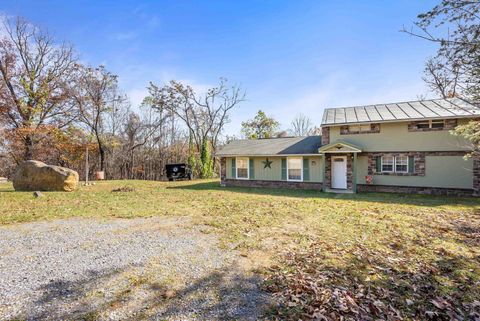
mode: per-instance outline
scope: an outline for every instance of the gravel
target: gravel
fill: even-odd
[[[144,219],[114,219],[110,220],[76,219],[29,223],[0,227],[0,319],[54,320],[71,319],[102,320],[144,319],[155,320],[257,320],[270,301],[269,296],[260,289],[261,278],[241,268],[241,258],[238,253],[220,248],[214,235],[202,232],[199,227],[192,227],[187,218],[148,218]]]

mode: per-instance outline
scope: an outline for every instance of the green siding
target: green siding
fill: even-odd
[[[249,179],[255,179],[255,171],[254,160],[255,159],[251,158],[249,160]]]
[[[232,158],[230,164],[231,162],[231,175],[232,177],[236,177],[237,173],[236,175],[236,159],[234,158]]]
[[[270,168],[264,168],[264,163],[262,162],[266,160],[266,157],[255,157],[250,159],[250,164],[254,163],[253,164],[253,179],[252,176],[252,171],[250,171],[251,179],[258,180],[282,180],[282,157],[268,157],[269,161],[273,161]],[[308,156],[309,170],[309,182],[322,182],[322,167],[323,161],[321,157],[317,156]],[[230,179],[235,178],[232,172],[232,159],[236,158],[226,158],[227,171],[226,169],[227,178]]]
[[[380,185],[417,186],[426,187],[461,188],[472,188],[472,178],[473,160],[464,160],[462,156],[426,156],[425,164],[426,172],[426,176],[405,176],[383,175],[373,175],[373,184]],[[368,156],[358,156],[357,179],[357,184],[365,184],[365,176],[368,175]]]
[[[321,157],[313,157],[309,156],[309,170],[310,182],[322,182],[323,178],[322,170],[323,166],[323,158]]]
[[[415,157],[413,156],[408,156],[408,172],[410,173],[414,173],[415,169]]]
[[[232,159],[235,159],[233,158],[227,157],[226,160],[226,175],[227,179],[231,179],[234,178],[232,167]]]
[[[340,126],[330,127],[330,141],[342,140],[346,142],[354,144],[360,147],[364,151],[378,151],[382,152],[391,151],[445,151],[464,150],[466,145],[464,140],[451,134],[448,130],[425,132],[408,132],[408,122],[400,122],[396,123],[380,123],[380,133],[340,135]],[[467,120],[458,119],[458,125],[467,122]]]
[[[368,157],[366,156],[358,156],[357,159],[357,184],[364,184],[366,183],[366,179],[365,178],[368,174]]]
[[[303,181],[308,181],[310,180],[309,167],[310,163],[308,158],[303,158]]]
[[[286,158],[282,158],[281,161],[281,180],[287,180],[287,160]]]

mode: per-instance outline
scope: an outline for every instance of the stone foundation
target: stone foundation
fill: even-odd
[[[231,187],[256,187],[277,188],[300,189],[322,190],[323,184],[318,182],[302,182],[280,181],[256,180],[244,180],[226,179],[221,182],[222,186]]]
[[[474,189],[449,188],[429,187],[400,186],[394,185],[375,185],[357,184],[357,192],[375,192],[398,193],[413,194],[436,195],[452,196],[463,197],[467,197],[474,196]]]

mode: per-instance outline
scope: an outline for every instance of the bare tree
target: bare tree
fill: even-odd
[[[427,61],[424,79],[433,91],[446,98],[455,96],[474,101],[480,100],[480,60],[478,59],[480,52],[480,2],[476,1],[450,0],[443,0],[429,11],[418,15],[418,19],[412,28],[408,30],[404,27],[402,31],[410,35],[435,43],[439,45],[437,55]]]
[[[445,98],[459,97],[476,103],[480,102],[480,1],[454,0],[443,0],[428,12],[420,14],[414,28],[410,30],[402,29],[406,33],[429,41],[438,44],[437,56],[427,61],[424,79],[431,89]],[[460,124],[451,132],[455,135],[460,136],[468,142],[470,151],[467,156],[480,157],[480,127],[477,120],[473,120],[465,124]]]
[[[443,98],[449,98],[457,96],[457,91],[459,86],[460,74],[460,69],[456,66],[445,66],[450,62],[442,62],[438,56],[436,59],[431,58],[427,61],[426,66],[424,70],[424,76],[422,78],[432,91],[438,94]]]
[[[72,47],[65,43],[55,43],[53,38],[47,33],[34,26],[20,17],[13,20],[4,20],[3,25],[6,35],[0,42],[0,119],[10,131],[15,133],[23,143],[24,149],[23,159],[30,159],[34,157],[34,148],[39,139],[38,132],[48,130],[49,126],[61,128],[71,123],[75,117],[73,106],[69,103],[68,94],[75,68],[75,58]]]
[[[229,112],[241,102],[245,100],[245,93],[237,86],[228,87],[225,79],[221,78],[218,86],[208,89],[205,94],[199,95],[189,86],[176,81],[171,81],[168,85],[161,87],[151,83],[148,89],[156,107],[160,106],[166,110],[171,112],[183,122],[187,128],[190,134],[198,152],[202,155],[208,155],[205,151],[210,143],[214,151],[216,149],[219,137],[225,125],[229,120]],[[202,177],[209,176],[206,172],[211,172],[208,164],[213,164],[212,160],[210,156],[205,156],[207,159],[200,159],[200,167],[205,169],[202,173]]]
[[[295,136],[307,136],[311,134],[312,126],[313,126],[312,121],[308,117],[303,114],[299,114],[293,119],[291,123],[292,129],[292,134]]]
[[[94,136],[98,146],[100,161],[100,170],[105,171],[105,161],[108,144],[108,136],[105,131],[105,118],[114,106],[118,107],[120,102],[125,98],[118,94],[118,85],[117,76],[107,71],[102,65],[96,68],[86,67],[79,67],[76,89],[72,92],[75,103],[78,109],[80,120]]]

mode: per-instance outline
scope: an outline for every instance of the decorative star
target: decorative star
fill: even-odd
[[[262,161],[262,162],[264,165],[264,169],[269,168],[271,169],[271,165],[273,162],[274,161],[269,161],[267,157],[265,161]]]

